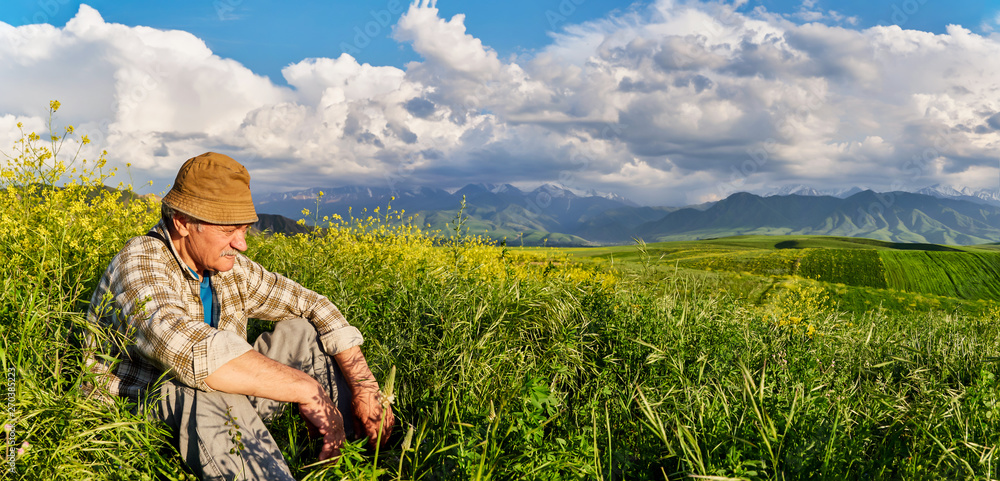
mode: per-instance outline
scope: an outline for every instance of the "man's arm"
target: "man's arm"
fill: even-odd
[[[394,423],[394,418],[390,409],[384,409],[380,398],[378,385],[359,347],[363,340],[359,329],[349,325],[343,315],[329,299],[316,293],[285,277],[268,271],[258,264],[242,256],[238,256],[238,262],[245,273],[246,291],[251,294],[246,301],[246,313],[248,317],[278,321],[298,317],[306,318],[317,328],[324,351],[335,358],[343,374],[351,386],[353,408],[372,447],[379,438],[379,421],[383,420],[381,436],[382,442],[386,441]]]
[[[205,379],[205,383],[212,389],[225,392],[266,398],[278,401],[297,403],[301,414],[318,429],[324,440],[319,460],[340,456],[340,448],[345,440],[345,436],[342,416],[320,384],[306,373],[275,361],[255,351],[251,350],[221,366]]]
[[[355,346],[339,353],[334,356],[345,378],[351,386],[353,410],[369,440],[369,445],[374,447],[377,440],[381,440],[382,445],[386,442],[394,425],[394,417],[388,401],[383,399],[380,393],[379,386],[372,373],[359,347]]]

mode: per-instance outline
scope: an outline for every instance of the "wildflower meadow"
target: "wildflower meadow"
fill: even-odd
[[[371,452],[361,440],[348,445],[338,463],[317,464],[318,447],[290,407],[271,427],[297,479],[598,479],[997,479],[1000,441],[1000,312],[991,301],[977,309],[895,309],[878,299],[901,295],[868,280],[859,287],[826,283],[818,263],[800,276],[788,272],[792,253],[747,255],[736,270],[722,270],[724,256],[705,248],[687,265],[653,255],[645,243],[632,247],[628,256],[583,260],[571,250],[514,248],[465,233],[461,211],[447,232],[422,231],[420,221],[389,207],[361,218],[323,218],[320,211],[309,212],[315,231],[292,236],[262,232],[251,236],[246,256],[329,297],[365,335],[365,355],[393,401],[398,423],[386,447]],[[139,194],[127,173],[107,168],[108,152],[95,159],[81,158],[88,138],[57,124],[59,103],[52,102],[47,132],[25,132],[5,153],[0,169],[0,366],[7,374],[9,394],[3,414],[6,479],[96,480],[191,479],[169,442],[168,433],[123,401],[109,405],[88,397],[82,343],[88,299],[107,263],[130,237],[144,234],[160,215],[157,199]],[[822,258],[839,273],[856,262],[875,262],[869,254],[850,253]],[[851,306],[840,302],[854,288],[876,302]],[[268,322],[251,321],[251,336],[271,328]]]

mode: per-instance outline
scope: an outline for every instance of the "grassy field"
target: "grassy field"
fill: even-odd
[[[697,272],[719,271],[772,277],[791,276],[815,280],[834,285],[874,288],[873,293],[883,293],[885,297],[922,295],[951,300],[977,310],[980,304],[970,301],[1000,301],[1000,253],[995,246],[947,246],[931,244],[901,244],[870,239],[815,236],[743,236],[701,241],[683,241],[611,247],[562,249],[558,251],[581,261],[609,265],[616,263],[621,267],[634,269],[640,265],[646,270],[666,271],[683,267]]]
[[[936,252],[928,251],[923,253],[909,252],[884,252],[880,254],[883,262],[886,266],[886,280],[890,288],[906,291],[929,293],[966,299],[1000,299],[1000,254],[979,252]]]
[[[755,237],[589,249],[507,249],[454,233],[431,235],[395,222],[391,212],[306,235],[253,237],[248,256],[331,298],[366,335],[365,353],[383,381],[393,371],[399,428],[378,454],[351,445],[337,465],[314,465],[318,451],[290,409],[271,426],[297,479],[754,479],[997,479],[1000,439],[1000,311],[990,289],[966,287],[936,294],[934,281],[891,277],[922,258],[929,277],[936,267],[968,287],[978,266],[992,258],[990,248],[951,250],[947,247],[894,245],[856,239]],[[108,406],[87,398],[80,386],[88,379],[79,342],[89,295],[108,261],[129,237],[144,233],[157,217],[156,202],[94,187],[115,182],[96,162],[61,162],[59,150],[66,133],[47,143],[25,134],[0,176],[0,361],[14,394],[2,414],[12,463],[5,466],[8,479],[188,479],[162,428],[137,415],[123,402]],[[268,323],[253,321],[252,333],[270,329]]]

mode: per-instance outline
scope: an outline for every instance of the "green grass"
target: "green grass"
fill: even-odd
[[[820,329],[812,336],[799,326],[775,324],[763,308],[782,282],[760,275],[684,269],[620,270],[617,288],[568,281],[556,275],[573,264],[508,262],[511,269],[548,270],[548,275],[484,280],[473,275],[474,264],[402,263],[377,242],[350,256],[344,247],[305,237],[253,239],[252,257],[332,297],[367,337],[365,350],[380,377],[396,365],[399,428],[379,457],[352,450],[336,468],[308,468],[317,453],[289,414],[274,429],[297,476],[312,479],[366,478],[391,479],[517,478],[538,479],[680,479],[693,475],[767,479],[794,478],[951,479],[995,476],[994,452],[1000,420],[994,358],[999,357],[997,320],[938,314],[910,314],[885,308],[854,315],[826,307],[810,318]],[[25,389],[62,401],[50,405],[33,395],[19,398],[19,425],[47,426],[28,435],[38,450],[17,465],[22,477],[70,479],[71,475],[116,480],[116,473],[96,468],[105,459],[124,458],[124,472],[176,472],[180,469],[170,454],[148,457],[164,449],[154,429],[123,411],[97,411],[90,421],[72,406],[80,396],[51,386],[29,384],[29,379],[58,379],[79,371],[71,349],[40,336],[33,345],[51,347],[49,354],[27,354],[20,364]],[[139,436],[140,444],[104,442],[82,452],[92,441],[62,437],[85,426],[102,426],[110,437]],[[42,359],[65,358],[64,373],[54,376]],[[128,449],[143,451],[153,465],[139,465]],[[452,256],[446,246],[430,251],[432,256]],[[49,455],[75,446],[72,458]],[[16,321],[40,327],[39,320],[17,316]],[[404,438],[409,427],[414,430],[407,445]]]
[[[886,268],[886,276],[889,287],[900,290],[933,294],[966,299],[981,299],[1000,300],[1000,253],[980,252],[923,252],[888,251],[879,253]]]
[[[517,249],[485,246],[475,239],[431,239],[419,232],[373,224],[294,236],[251,237],[250,257],[331,298],[365,335],[364,352],[381,380],[395,367],[397,429],[377,455],[352,444],[337,465],[313,466],[319,449],[290,410],[271,426],[297,479],[715,479],[997,479],[1000,442],[1000,310],[995,302],[865,286],[878,283],[867,271],[890,257],[906,269],[923,254],[927,265],[963,265],[968,273],[987,260],[985,247],[970,253],[903,251],[902,247],[837,239],[756,237],[594,249]],[[80,344],[86,301],[104,267],[129,236],[142,234],[156,218],[142,202],[88,199],[84,191],[27,188],[28,183],[7,182],[0,191],[0,291],[0,366],[16,373],[14,410],[3,409],[3,423],[14,425],[13,449],[28,441],[28,450],[16,457],[12,479],[93,480],[182,479],[187,477],[163,430],[122,401],[110,407],[89,399],[81,387],[87,376]],[[18,175],[52,168],[28,151],[27,164],[3,168]],[[268,323],[253,321],[250,332],[266,331]],[[986,291],[955,289],[960,296]]]
[[[935,296],[956,301],[1000,301],[1000,255],[995,246],[950,246],[931,244],[906,244],[859,238],[815,236],[740,236],[710,240],[668,242],[645,244],[640,250],[633,246],[559,249],[558,251],[584,262],[611,264],[615,262],[627,269],[636,269],[640,266],[655,270],[666,271],[679,267],[703,271],[719,271],[767,276],[795,276],[849,286],[891,290],[883,293],[885,298],[898,297],[897,292]]]
[[[879,252],[870,249],[812,248],[802,257],[798,270],[794,273],[807,278],[861,287],[884,288],[888,287],[885,276],[885,269]]]

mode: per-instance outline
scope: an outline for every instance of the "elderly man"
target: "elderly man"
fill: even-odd
[[[123,396],[143,406],[172,429],[177,450],[190,468],[202,479],[293,479],[277,445],[264,425],[288,403],[297,403],[300,415],[324,437],[320,460],[338,456],[340,447],[353,428],[352,413],[360,423],[357,435],[385,441],[395,421],[359,348],[364,339],[328,299],[284,277],[269,271],[245,257],[247,229],[258,219],[251,199],[248,170],[228,156],[210,152],[188,160],[179,170],[174,184],[162,202],[162,219],[148,234],[131,239],[110,263],[92,299],[88,319],[95,328],[87,339],[94,353],[88,361],[96,373],[97,396]],[[274,332],[262,334],[251,347],[246,338],[248,317],[276,321]],[[230,431],[234,419],[239,428],[242,451]],[[96,333],[112,333],[111,338],[99,341]]]

